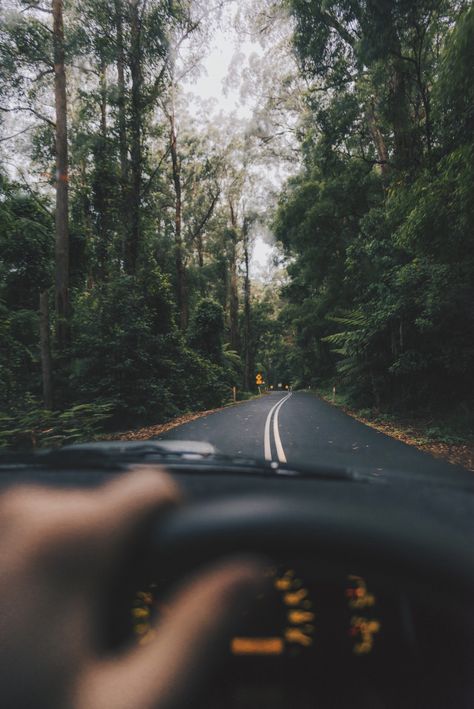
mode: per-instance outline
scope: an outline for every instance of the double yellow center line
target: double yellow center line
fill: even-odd
[[[273,434],[277,456],[280,463],[286,463],[287,459],[283,447],[279,431],[279,413],[283,404],[292,396],[291,392],[273,406],[268,415],[265,423],[264,438],[264,452],[265,460],[272,462],[271,435],[271,422],[273,416]]]

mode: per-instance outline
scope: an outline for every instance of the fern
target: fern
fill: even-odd
[[[336,365],[336,369],[343,379],[349,379],[360,374],[361,368],[361,362],[354,352],[354,343],[364,338],[366,323],[366,316],[360,311],[342,311],[341,315],[332,315],[327,317],[327,320],[345,326],[345,329],[322,338],[322,341],[334,346],[330,351],[342,358]]]

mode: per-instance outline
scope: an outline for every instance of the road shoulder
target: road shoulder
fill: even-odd
[[[396,419],[392,416],[388,419],[384,414],[378,414],[374,417],[367,417],[360,412],[349,407],[325,391],[308,390],[308,392],[332,406],[339,409],[356,420],[395,439],[403,442],[435,457],[463,467],[474,472],[474,442],[470,441],[455,443],[449,443],[432,437],[428,439],[426,433],[426,426],[420,421]]]
[[[192,412],[181,415],[167,422],[116,433],[103,437],[103,440],[118,440],[127,441],[150,440],[182,425],[208,416],[249,402],[250,401],[261,398],[266,395],[256,395],[244,400],[235,402],[231,402],[221,407],[214,409],[198,412]]]

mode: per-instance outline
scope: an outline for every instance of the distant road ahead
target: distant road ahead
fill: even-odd
[[[464,469],[433,457],[373,429],[359,422],[310,393],[293,393],[275,393],[227,408],[173,429],[158,438],[205,441],[211,443],[222,453],[286,463],[290,466],[324,464],[335,466],[361,466],[371,468],[375,474],[391,469],[434,475],[458,472],[469,477],[471,483],[473,474]]]

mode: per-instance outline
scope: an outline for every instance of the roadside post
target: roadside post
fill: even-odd
[[[233,388],[233,400],[235,404],[237,400],[237,389],[234,385]]]

